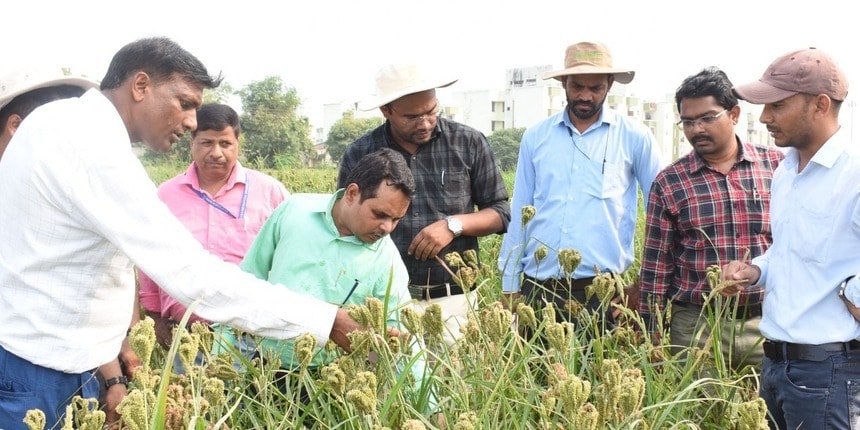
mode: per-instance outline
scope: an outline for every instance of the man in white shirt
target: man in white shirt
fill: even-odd
[[[98,90],[92,89],[79,98],[62,100],[44,105],[21,123],[4,155],[0,178],[0,310],[0,423],[0,428],[20,428],[27,409],[42,409],[51,428],[60,421],[72,396],[96,397],[98,390],[93,370],[115,359],[129,324],[135,294],[133,265],[140,267],[168,293],[202,317],[260,335],[284,339],[311,332],[323,346],[329,338],[348,350],[347,333],[359,327],[343,309],[255,278],[206,251],[158,198],[155,187],[132,151],[131,142],[142,142],[155,151],[165,151],[188,131],[196,129],[196,109],[201,105],[203,89],[218,87],[221,77],[212,77],[200,61],[168,38],[147,38],[130,43],[116,53]],[[103,367],[99,370],[106,381],[118,381],[118,374],[106,374]]]
[[[765,292],[760,330],[765,337],[760,394],[767,404],[772,428],[786,429],[807,428],[848,429],[860,422],[860,396],[856,388],[860,379],[860,324],[852,315],[860,301],[860,290],[856,276],[860,271],[860,155],[839,123],[839,111],[848,93],[848,81],[840,66],[821,50],[810,48],[785,54],[773,62],[758,81],[733,87],[738,97],[751,103],[764,105],[760,118],[779,147],[788,148],[784,160],[775,171],[771,187],[770,213],[774,244],[763,254],[748,264],[733,260],[722,269],[722,278],[740,283],[726,289],[723,294],[733,294],[749,285],[764,285]]]

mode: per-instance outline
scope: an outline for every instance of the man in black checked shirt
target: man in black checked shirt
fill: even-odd
[[[467,321],[468,312],[476,306],[476,295],[469,291],[474,285],[459,286],[439,260],[449,253],[473,250],[478,254],[478,237],[494,233],[505,233],[510,217],[508,195],[502,177],[486,137],[477,130],[439,116],[440,108],[435,89],[452,85],[457,79],[432,76],[415,64],[388,65],[380,70],[376,79],[376,95],[358,106],[364,111],[379,108],[386,120],[384,124],[361,137],[347,147],[340,165],[338,186],[342,187],[351,170],[362,156],[382,147],[393,148],[404,156],[415,178],[417,192],[405,216],[391,235],[409,271],[410,292],[423,308],[434,302],[440,304],[447,329],[445,339],[450,345],[462,335],[459,328]]]

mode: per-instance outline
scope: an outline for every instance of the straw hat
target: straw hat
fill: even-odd
[[[20,95],[36,89],[62,85],[70,85],[77,86],[85,90],[98,87],[99,83],[83,75],[73,74],[69,68],[53,67],[47,68],[31,68],[19,70],[11,73],[0,78],[0,110],[9,103],[16,97]]]
[[[603,44],[592,42],[581,42],[567,47],[566,52],[563,70],[552,71],[543,75],[543,79],[547,79],[554,78],[558,80],[565,76],[583,74],[610,74],[614,76],[615,81],[625,85],[633,80],[635,72],[631,70],[625,69],[614,68],[612,62],[612,56],[608,49]]]
[[[366,111],[374,109],[387,104],[404,96],[432,89],[446,87],[454,83],[459,79],[448,76],[437,76],[429,74],[423,69],[413,64],[398,64],[386,66],[379,71],[376,78],[376,90],[375,95],[359,104],[359,109]]]

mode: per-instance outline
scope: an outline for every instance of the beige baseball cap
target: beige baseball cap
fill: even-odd
[[[824,52],[813,47],[788,53],[776,59],[766,70],[758,81],[736,86],[732,88],[738,97],[753,104],[766,104],[778,102],[799,93],[815,95],[826,94],[833,100],[842,101],[848,96],[848,80],[842,69],[834,59]]]

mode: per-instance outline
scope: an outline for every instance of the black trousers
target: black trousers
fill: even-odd
[[[556,310],[556,322],[569,322],[574,323],[575,327],[582,327],[587,321],[571,313],[571,304],[575,302],[584,307],[593,315],[597,316],[597,326],[600,333],[615,327],[616,321],[611,306],[602,304],[599,298],[594,296],[586,300],[586,288],[591,285],[594,279],[593,277],[578,279],[556,279],[538,280],[525,275],[521,288],[521,292],[524,297],[525,302],[534,308],[537,313],[544,308],[546,303],[553,303]]]

